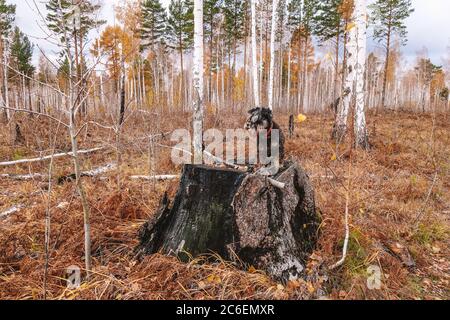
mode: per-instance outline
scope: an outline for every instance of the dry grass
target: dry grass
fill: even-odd
[[[138,262],[132,254],[137,242],[137,231],[141,224],[153,214],[164,191],[173,195],[177,187],[177,182],[151,183],[122,179],[121,191],[117,190],[115,172],[111,172],[106,179],[84,178],[92,211],[92,231],[94,270],[92,279],[76,291],[66,290],[65,269],[71,265],[83,265],[82,210],[73,184],[55,185],[48,200],[45,182],[0,179],[0,213],[16,204],[25,208],[0,220],[0,299],[42,299],[44,272],[44,230],[47,201],[51,203],[51,249],[47,295],[48,299],[306,299],[325,294],[335,299],[450,299],[449,284],[450,141],[450,128],[448,115],[435,116],[399,113],[390,113],[382,116],[368,116],[373,148],[368,152],[349,150],[347,141],[338,147],[328,138],[332,122],[327,116],[312,115],[296,129],[296,137],[287,141],[287,154],[301,163],[309,173],[316,189],[316,201],[323,219],[319,245],[308,263],[308,278],[282,286],[273,282],[262,273],[254,270],[243,271],[227,262],[203,263],[201,257],[186,265],[172,258],[154,254]],[[148,142],[145,135],[189,126],[189,115],[166,116],[157,123],[154,116],[138,115],[131,117],[124,130],[122,175],[148,174]],[[55,136],[55,127],[42,118],[24,116],[19,119],[26,141],[25,145],[15,146],[5,126],[0,129],[0,161],[16,159],[50,153],[50,138]],[[81,136],[81,148],[110,144],[110,150],[83,157],[83,169],[98,167],[115,160],[114,137],[111,132],[91,126]],[[344,232],[343,217],[347,179],[351,179],[350,227],[351,231],[348,258],[340,269],[330,271],[326,268],[340,258]],[[170,162],[170,149],[159,148],[157,173],[177,173],[181,169]],[[382,268],[382,290],[367,290],[367,266],[374,264]],[[206,122],[209,127],[232,128],[243,122],[243,116],[228,115],[217,121],[210,116]],[[46,172],[49,163],[36,163],[30,166],[0,168],[0,173]],[[54,176],[73,172],[68,158],[55,161]],[[70,150],[65,134],[58,133],[56,143],[57,150]],[[415,268],[407,268],[405,258],[409,256],[415,261]],[[287,125],[287,115],[282,115],[279,122]],[[170,144],[170,139],[164,139],[162,144]],[[352,165],[349,177],[349,160]]]

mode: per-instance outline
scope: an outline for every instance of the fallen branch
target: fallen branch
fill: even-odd
[[[5,218],[9,215],[17,212],[21,210],[21,209],[25,207],[22,205],[18,205],[20,206],[14,206],[8,209],[7,210],[0,213],[0,219],[4,219]]]
[[[90,171],[81,172],[81,177],[95,177],[102,174],[106,173],[115,169],[118,166],[114,163],[111,163],[104,166],[90,170]],[[63,183],[68,181],[75,180],[76,179],[76,175],[77,174],[73,173],[68,175],[62,176],[58,178],[58,184],[63,184]]]
[[[49,160],[53,157],[54,158],[59,158],[69,156],[73,156],[73,152],[64,152],[66,153],[61,153],[53,155],[45,156],[37,158],[28,159],[24,159],[13,161],[4,162],[0,162],[0,166],[8,166],[27,163],[41,162],[42,161]],[[91,153],[105,149],[105,147],[99,147],[95,148],[86,150],[78,150],[78,155]]]
[[[38,179],[42,179],[46,178],[46,176],[42,174],[38,173],[34,173],[26,175],[14,174],[0,174],[0,178],[4,178],[21,181],[25,181]]]
[[[135,176],[130,176],[130,179],[134,180],[138,180],[157,181],[162,181],[179,179],[181,177],[178,175],[161,175],[153,176],[137,175],[133,175]]]

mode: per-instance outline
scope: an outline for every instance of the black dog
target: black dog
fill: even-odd
[[[273,119],[273,112],[268,108],[257,107],[248,111],[249,115],[245,125],[245,130],[254,130],[258,133],[264,129],[267,133],[267,146],[268,156],[271,157],[271,151],[272,147],[279,149],[279,162],[278,166],[283,163],[284,159],[285,152],[284,148],[285,138],[283,133],[280,127]],[[279,134],[279,145],[272,145],[272,130],[278,130]],[[259,133],[258,135],[258,151],[259,149]]]

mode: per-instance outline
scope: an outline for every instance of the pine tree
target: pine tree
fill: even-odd
[[[47,27],[56,34],[59,35],[62,43],[66,41],[65,35],[67,34],[67,39],[69,42],[72,35],[75,29],[83,40],[88,36],[89,31],[104,24],[106,21],[98,19],[97,14],[101,7],[99,4],[94,4],[89,0],[79,2],[79,4],[74,5],[71,0],[49,0],[46,6],[47,14],[46,18],[47,22]]]
[[[342,17],[339,10],[342,0],[318,0],[318,11],[314,18],[315,28],[315,34],[321,42],[324,42],[331,39],[335,37],[343,32],[342,27],[341,19]]]
[[[167,27],[167,15],[165,10],[159,0],[146,0],[142,2],[141,7],[142,26],[141,27],[140,34],[142,42],[142,48],[150,48],[155,51],[155,45],[164,43],[164,38]]]
[[[8,5],[5,0],[0,0],[0,34],[3,38],[8,36],[10,31],[11,31],[12,25],[15,19],[16,6],[14,5]]]
[[[334,38],[335,40],[335,71],[333,91],[333,98],[336,99],[338,90],[339,68],[339,61],[340,43],[341,37],[344,33],[344,26],[343,19],[340,8],[343,0],[319,0],[318,5],[318,11],[314,18],[314,32],[320,42],[324,42]]]
[[[27,36],[16,27],[13,34],[11,48],[11,54],[10,52],[11,59],[10,61],[12,66],[25,78],[25,83],[29,86],[30,79],[34,73],[35,69],[32,63],[33,52],[34,46],[30,41]]]
[[[405,21],[414,10],[412,7],[411,0],[378,0],[370,6],[372,13],[372,22],[375,24],[373,37],[379,42],[382,43],[385,49],[385,63],[383,83],[382,94],[382,107],[385,108],[386,102],[387,72],[391,50],[393,35],[397,35],[402,45],[406,44],[407,38],[407,31]]]

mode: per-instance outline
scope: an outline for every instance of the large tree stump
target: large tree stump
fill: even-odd
[[[154,218],[147,222],[140,230],[140,244],[138,248],[140,253],[151,254],[158,252],[176,255],[183,260],[203,254],[217,253],[226,260],[236,261],[237,259],[260,270],[265,270],[273,279],[285,281],[301,276],[307,258],[316,244],[320,219],[315,210],[314,192],[307,175],[297,164],[293,164],[280,172],[274,179],[285,184],[284,188],[278,188],[269,183],[265,177],[245,173],[240,171],[202,166],[186,165],[183,170],[180,186],[172,206],[166,195],[162,201],[161,206]]]

